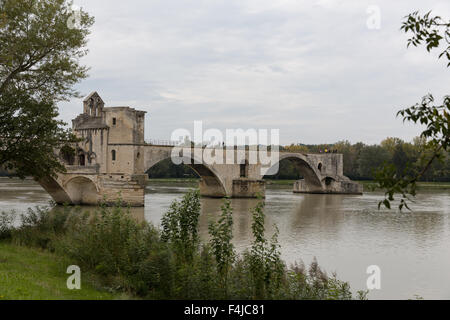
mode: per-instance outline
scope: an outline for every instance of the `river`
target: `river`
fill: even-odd
[[[381,272],[381,289],[369,291],[369,299],[414,299],[415,295],[428,299],[450,299],[450,190],[438,189],[420,191],[416,203],[412,204],[413,212],[383,209],[378,212],[377,205],[383,194],[375,192],[366,192],[363,196],[351,195],[317,195],[297,194],[291,193],[291,186],[268,185],[266,196],[266,214],[267,236],[271,236],[273,230],[272,226],[276,224],[280,232],[279,239],[283,259],[289,263],[302,260],[307,265],[316,257],[321,268],[329,273],[336,272],[339,279],[349,282],[353,291],[366,289],[367,267],[371,265],[379,265]],[[31,180],[22,181],[17,179],[0,178],[0,210],[5,211],[15,210],[19,213],[26,212],[27,208],[47,205],[52,198],[37,184]],[[159,226],[162,216],[174,199],[178,199],[195,184],[182,182],[154,182],[150,181],[145,196],[145,208],[133,208],[131,213],[139,219],[145,219]],[[234,222],[234,243],[237,250],[241,252],[250,246],[252,239],[250,209],[256,205],[257,199],[232,199]],[[200,222],[200,232],[203,238],[207,240],[207,229],[209,221],[218,215],[222,199],[203,198]]]

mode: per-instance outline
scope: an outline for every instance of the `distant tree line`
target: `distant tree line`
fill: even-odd
[[[343,141],[332,144],[309,145],[301,144],[294,144],[280,147],[280,151],[297,152],[305,153],[334,152],[336,151],[344,155],[344,175],[354,180],[372,180],[374,177],[374,170],[386,163],[394,164],[399,171],[405,169],[413,172],[420,164],[420,157],[423,153],[430,152],[427,143],[424,139],[417,137],[411,142],[406,142],[398,138],[387,138],[377,145],[368,145],[361,142],[353,144],[348,141]],[[187,166],[173,164],[169,158],[151,168],[148,172],[150,178],[193,178],[197,177],[196,173]],[[435,161],[421,179],[423,181],[450,181],[450,153],[444,152],[442,161]],[[265,178],[274,179],[299,179],[302,177],[294,163],[286,159],[281,161],[279,172],[275,175]]]
[[[151,168],[147,172],[150,178],[156,179],[165,178],[198,178],[198,175],[189,167],[185,165],[176,165],[172,162],[170,158],[169,158],[160,162]]]

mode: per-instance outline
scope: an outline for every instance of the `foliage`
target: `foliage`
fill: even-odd
[[[12,234],[12,230],[14,229],[13,224],[15,217],[15,212],[13,211],[11,212],[1,212],[0,215],[0,240],[9,239],[11,238]]]
[[[78,95],[72,88],[79,80],[86,78],[88,69],[79,63],[79,59],[86,55],[87,34],[94,21],[86,12],[80,10],[79,23],[75,28],[69,28],[68,21],[74,17],[74,13],[71,8],[72,3],[65,0],[2,0],[0,9],[0,94],[4,94],[9,88],[14,88],[21,92],[46,100],[64,99]]]
[[[308,269],[297,266],[288,269],[281,259],[276,231],[270,242],[265,237],[263,201],[254,209],[252,226],[254,241],[250,250],[241,255],[235,254],[232,242],[232,209],[228,200],[223,205],[221,214],[217,221],[210,224],[210,243],[200,243],[197,232],[200,209],[198,191],[191,191],[180,201],[174,202],[166,214],[162,232],[147,223],[138,223],[130,215],[128,210],[121,207],[119,198],[116,207],[110,208],[102,205],[92,214],[66,208],[61,211],[38,210],[22,220],[22,225],[16,228],[8,227],[11,232],[11,241],[27,246],[46,248],[54,251],[58,257],[65,257],[69,263],[80,266],[83,271],[96,275],[97,282],[112,292],[122,292],[153,299],[353,299],[349,285],[325,274],[314,261]]]
[[[54,240],[66,232],[66,220],[69,215],[69,208],[65,207],[63,211],[51,212],[48,207],[38,207],[35,209],[28,209],[27,213],[20,216],[21,223],[20,227],[12,230],[12,238],[16,244],[27,246],[37,247],[54,251]]]
[[[285,266],[280,257],[281,256],[278,243],[278,230],[276,226],[274,234],[269,244],[265,236],[265,216],[263,210],[264,206],[264,202],[260,201],[257,206],[253,209],[253,218],[252,229],[254,240],[250,252],[244,252],[244,261],[248,263],[253,284],[252,286],[253,298],[258,299],[265,297],[273,298],[277,296],[280,289],[282,280],[285,273]]]
[[[404,122],[407,121],[426,126],[420,137],[424,141],[422,153],[418,157],[416,169],[408,162],[404,154],[397,154],[396,162],[386,165],[378,170],[376,174],[376,180],[379,187],[385,189],[385,199],[379,202],[379,206],[383,205],[390,209],[390,202],[394,200],[395,193],[401,195],[399,207],[400,211],[404,207],[408,208],[407,201],[416,194],[416,182],[423,177],[432,167],[436,160],[444,165],[448,165],[448,154],[450,150],[450,96],[445,96],[442,105],[435,105],[433,96],[429,94],[423,98],[422,102],[406,109],[401,110],[396,114],[402,117]],[[430,12],[421,17],[417,11],[405,17],[402,28],[405,32],[412,32],[413,36],[408,41],[408,46],[412,43],[415,47],[425,41],[427,51],[439,47],[441,40],[445,39],[448,46],[438,57],[446,56],[450,63],[450,22],[445,22],[438,16],[430,17]]]
[[[0,122],[2,123],[0,127],[0,167],[15,171],[16,175],[22,178],[26,176],[33,176],[37,178],[53,175],[56,172],[65,170],[54,150],[63,145],[76,141],[75,137],[68,131],[64,127],[65,123],[56,119],[58,115],[57,107],[52,101],[40,101],[18,90],[14,95],[9,92],[0,95]]]
[[[199,176],[191,169],[185,165],[177,165],[173,163],[171,159],[167,159],[160,162],[154,166],[150,168],[147,172],[150,178],[196,178]]]
[[[358,166],[358,172],[359,176],[363,179],[369,179],[373,177],[373,169],[378,167],[384,163],[390,161],[391,158],[387,150],[379,146],[375,145],[373,146],[365,146],[362,150],[357,162]]]
[[[299,144],[295,145],[296,144],[290,144],[292,145],[282,147],[284,148],[282,149],[287,152],[302,153],[308,153],[309,149],[304,145]]]
[[[404,121],[410,121],[428,126],[426,130],[422,132],[421,137],[424,141],[428,141],[423,147],[423,151],[420,155],[417,161],[417,166],[412,170],[409,162],[405,159],[383,167],[377,171],[376,176],[377,186],[386,190],[386,198],[379,205],[383,204],[390,209],[390,202],[394,200],[395,193],[401,194],[399,207],[400,211],[403,207],[409,208],[406,200],[411,200],[410,196],[415,196],[416,192],[416,182],[432,167],[433,163],[436,159],[443,165],[448,159],[448,151],[450,151],[450,133],[449,129],[450,119],[450,97],[445,97],[443,106],[436,106],[432,105],[434,100],[432,96],[428,95],[423,99],[422,103],[400,111],[397,113],[403,117]]]
[[[188,192],[183,198],[181,202],[175,200],[171,205],[169,211],[163,216],[161,224],[162,226],[162,230],[161,239],[174,247],[175,249],[183,259],[185,261],[191,262],[194,254],[197,251],[199,243],[198,230],[198,221],[200,213],[200,195],[198,190]]]
[[[438,48],[443,40],[447,46],[439,55],[439,58],[445,56],[448,61],[447,67],[450,67],[450,21],[445,21],[439,16],[430,17],[431,11],[420,17],[418,10],[406,16],[401,28],[406,33],[410,32],[414,35],[408,40],[408,48],[411,44],[415,46],[421,45],[422,43],[426,43],[426,49],[429,53],[434,48]]]
[[[64,144],[60,149],[60,154],[63,160],[67,162],[70,166],[71,165],[74,163],[76,153],[75,148],[67,144]]]
[[[77,13],[79,20],[75,27],[70,27],[69,20],[74,18],[75,13],[71,10],[72,2],[64,0],[2,0],[0,4],[0,160],[0,166],[15,171],[21,177],[29,175],[38,178],[54,174],[65,169],[59,163],[54,151],[62,145],[73,142],[75,138],[64,127],[66,123],[56,120],[58,115],[56,102],[79,96],[72,87],[87,76],[88,69],[80,64],[80,59],[87,54],[86,46],[89,29],[93,23],[93,18],[83,11]]]
[[[217,221],[209,223],[209,233],[211,237],[210,243],[212,252],[215,256],[219,278],[219,283],[223,289],[225,297],[228,296],[228,289],[227,287],[230,270],[236,258],[236,254],[234,251],[234,247],[231,242],[232,238],[232,230],[233,224],[231,202],[226,199],[221,208],[222,213]]]

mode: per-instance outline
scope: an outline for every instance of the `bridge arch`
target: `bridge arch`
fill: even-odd
[[[67,192],[59,182],[58,180],[51,176],[47,176],[42,178],[36,179],[36,180],[51,196],[54,201],[58,204],[71,204],[72,202],[70,197]]]
[[[287,160],[293,162],[298,172],[302,175],[309,192],[319,192],[323,191],[323,184],[325,180],[322,181],[322,177],[321,173],[322,167],[322,163],[316,164],[311,162],[306,155],[294,153],[288,153],[284,154],[280,153],[278,163],[274,164],[268,172],[271,172],[273,167],[277,165],[279,166],[281,161],[285,161]]]
[[[69,196],[71,200],[72,204],[89,204],[93,205],[97,204],[99,200],[98,196],[99,192],[98,188],[94,181],[84,176],[76,176],[67,181],[64,185],[64,188]]]
[[[202,196],[213,197],[224,197],[228,195],[225,183],[215,169],[199,160],[196,161],[195,155],[190,157],[186,157],[180,158],[184,161],[182,164],[187,166],[193,170],[201,179],[199,184],[200,192]],[[170,152],[166,153],[159,153],[159,156],[155,157],[151,157],[151,161],[147,161],[145,166],[144,171],[147,172],[154,166],[163,161],[171,158],[171,153]]]

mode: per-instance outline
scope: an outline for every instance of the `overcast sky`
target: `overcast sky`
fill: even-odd
[[[419,101],[424,94],[433,93],[441,102],[443,96],[449,93],[449,71],[444,60],[437,60],[438,51],[430,54],[423,48],[406,48],[406,35],[400,31],[402,17],[416,10],[431,11],[446,18],[450,18],[450,1],[396,0],[374,1],[356,0],[224,0],[220,1],[208,0],[175,1],[171,0],[75,0],[74,2],[96,18],[88,46],[90,52],[82,62],[91,67],[90,76],[76,87],[85,95],[97,90],[108,106],[127,106],[146,111],[146,139],[170,139],[171,132],[178,128],[192,129],[194,120],[202,120],[205,128],[232,129],[243,128],[280,129],[281,144],[300,143],[331,143],[343,140],[354,142],[378,143],[387,136],[395,136],[409,141],[421,131],[419,126],[405,125],[395,115],[400,108],[408,107]],[[74,99],[68,103],[60,103],[61,118],[67,122],[83,111],[81,100]],[[379,29],[369,29],[366,22],[377,14],[373,11],[366,12],[373,4],[380,9],[381,24]]]

